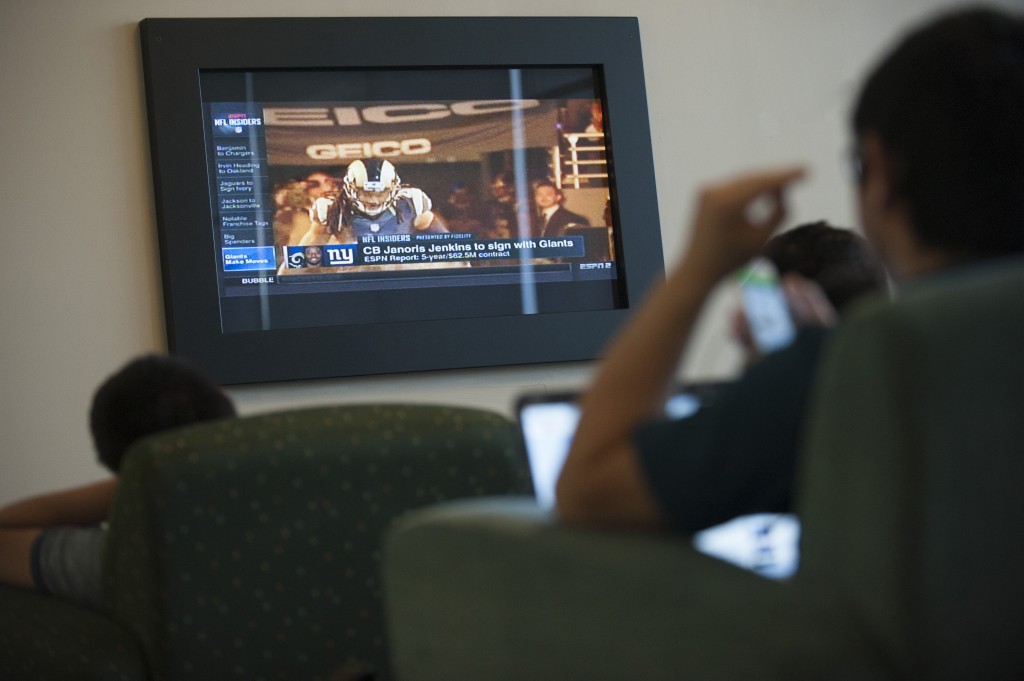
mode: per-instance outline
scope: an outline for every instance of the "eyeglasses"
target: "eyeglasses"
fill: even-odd
[[[851,180],[860,186],[865,181],[866,166],[864,160],[858,148],[854,146],[847,151],[845,161],[845,168]]]

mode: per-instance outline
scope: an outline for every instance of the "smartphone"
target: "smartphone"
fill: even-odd
[[[743,309],[755,344],[760,352],[766,354],[782,348],[790,344],[796,336],[796,329],[779,282],[779,275],[773,264],[765,258],[756,258],[740,271],[740,291]]]

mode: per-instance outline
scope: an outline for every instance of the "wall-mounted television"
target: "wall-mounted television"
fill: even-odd
[[[146,19],[140,23],[169,351],[191,359],[226,384],[595,359],[610,335],[662,272],[663,264],[638,23],[635,18],[552,17],[544,18],[306,18]]]

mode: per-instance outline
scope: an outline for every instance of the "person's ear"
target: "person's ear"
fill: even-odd
[[[866,132],[860,138],[858,147],[861,160],[861,182],[863,195],[875,208],[890,211],[900,208],[903,202],[903,172],[899,164],[876,133]]]
[[[877,134],[866,131],[857,141],[861,164],[859,195],[860,220],[865,234],[875,247],[885,263],[891,275],[898,280],[905,278],[915,269],[914,260],[919,250],[919,244],[912,228],[909,208],[905,194],[904,169],[897,158],[892,154]]]

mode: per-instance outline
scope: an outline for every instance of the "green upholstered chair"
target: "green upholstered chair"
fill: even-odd
[[[1024,262],[1015,259],[947,273],[906,290],[896,303],[868,305],[839,329],[825,356],[805,434],[798,509],[803,521],[801,567],[793,579],[776,583],[694,552],[686,538],[657,533],[592,530],[564,526],[526,500],[475,500],[439,505],[410,514],[390,532],[385,545],[385,587],[394,667],[399,681],[429,681],[454,678],[502,680],[588,679],[1019,679],[1024,673],[1024,585],[1024,503]]]
[[[147,679],[146,666],[138,640],[126,626],[99,612],[55,597],[0,584],[0,679],[15,681],[135,681]]]
[[[306,409],[203,424],[149,438],[134,447],[123,466],[121,485],[110,520],[102,612],[87,610],[54,598],[16,589],[0,589],[0,679],[325,680],[352,678],[359,669],[374,669],[378,679],[390,679],[383,623],[379,569],[381,535],[394,519],[410,509],[448,499],[495,494],[522,494],[530,484],[518,451],[516,429],[506,417],[478,409],[403,405],[357,405]]]

